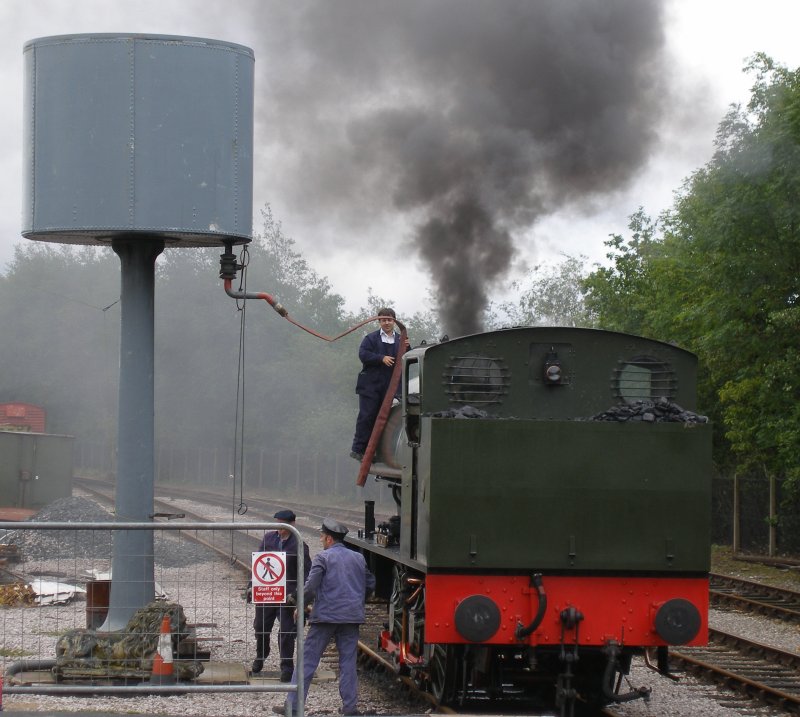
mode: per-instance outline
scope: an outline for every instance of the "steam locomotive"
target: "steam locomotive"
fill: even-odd
[[[653,652],[657,669],[667,671],[670,645],[703,645],[707,640],[710,524],[711,425],[695,411],[696,356],[671,344],[608,331],[573,328],[524,327],[487,332],[409,350],[402,359],[402,402],[389,415],[370,473],[391,484],[398,515],[376,527],[372,507],[367,503],[364,528],[347,541],[364,554],[377,579],[377,594],[388,601],[388,617],[378,647],[390,655],[399,670],[427,683],[441,703],[519,696],[569,712],[576,697],[596,705],[648,696],[648,688],[620,688],[634,655]]]

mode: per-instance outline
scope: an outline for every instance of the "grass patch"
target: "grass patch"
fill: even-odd
[[[735,557],[730,546],[723,546],[713,545],[711,553],[711,571],[714,572],[771,584],[792,589],[800,590],[800,570],[796,568],[789,568],[782,566],[774,566],[748,560],[740,560]]]
[[[0,656],[4,657],[13,658],[18,658],[35,655],[36,653],[16,648],[9,649],[7,648],[0,648]]]

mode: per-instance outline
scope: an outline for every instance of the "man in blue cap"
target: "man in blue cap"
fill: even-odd
[[[255,611],[254,625],[256,641],[256,658],[253,662],[251,673],[258,674],[263,668],[264,662],[270,653],[270,634],[276,619],[280,620],[278,642],[280,658],[280,682],[290,682],[294,667],[293,660],[297,629],[293,604],[272,605],[256,604]],[[287,597],[295,596],[297,588],[297,538],[290,530],[279,529],[265,532],[258,549],[259,552],[282,551],[286,553],[286,591]],[[285,509],[274,513],[274,519],[279,522],[293,525],[297,518],[293,511]],[[307,544],[303,541],[304,557],[304,581],[308,577],[311,565],[310,552]]]
[[[313,604],[309,619],[309,629],[304,642],[304,696],[308,694],[312,678],[324,651],[331,639],[335,640],[339,662],[339,690],[343,703],[342,715],[358,715],[357,666],[357,647],[359,627],[365,620],[365,599],[375,589],[375,577],[369,570],[363,555],[348,548],[343,542],[348,529],[331,518],[325,518],[322,524],[320,540],[323,550],[315,556],[304,589],[305,600]],[[287,704],[273,707],[274,712],[283,715],[288,706],[291,715],[297,712],[297,692],[287,694]],[[296,671],[291,678],[295,685],[298,678]]]

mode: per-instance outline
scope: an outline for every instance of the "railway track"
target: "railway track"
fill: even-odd
[[[792,714],[800,714],[800,654],[782,650],[723,631],[710,629],[708,647],[684,648],[670,652],[670,660],[680,668],[734,690],[749,697]]]
[[[397,666],[376,650],[380,633],[385,627],[387,616],[386,601],[374,600],[367,603],[367,621],[361,630],[362,639],[359,643],[359,663],[364,669],[384,674],[412,700],[417,700],[425,706],[423,711],[445,714],[458,714],[457,710],[439,703],[435,696],[427,690],[425,684],[399,673]],[[288,501],[275,501],[255,498],[248,500],[247,520],[260,519],[269,520],[276,510],[289,507],[299,516],[296,526],[306,539],[316,540],[322,518],[332,513],[354,527],[363,523],[363,512],[345,508],[337,508],[333,511]],[[208,491],[199,491],[157,486],[156,491],[159,496],[154,499],[154,514],[157,520],[184,519],[188,521],[201,522],[208,520],[207,514],[196,512],[187,506],[201,504],[231,510],[230,497]],[[262,536],[242,534],[236,535],[225,545],[219,540],[211,540],[207,540],[199,535],[186,535],[191,539],[204,545],[230,561],[242,571],[243,584],[249,576],[250,570],[249,556]],[[498,710],[507,715],[523,714],[529,717],[535,714],[550,717],[556,713],[532,712],[530,706],[513,700],[500,704],[495,699],[491,705],[471,702],[469,708],[477,713],[489,711],[496,714]],[[113,484],[107,481],[81,478],[75,480],[75,485],[98,501],[113,508],[114,502]],[[321,664],[335,671],[338,659],[335,648],[331,647],[323,656]],[[613,712],[592,711],[592,715],[613,715]],[[377,522],[383,517],[376,515]],[[224,519],[231,519],[228,513]],[[247,556],[243,561],[239,556]]]
[[[800,593],[789,589],[775,587],[749,580],[714,573],[710,574],[710,598],[713,605],[730,607],[791,622],[800,622]]]
[[[316,533],[319,526],[324,518],[333,515],[342,523],[355,529],[363,524],[365,511],[343,506],[315,506],[297,501],[268,499],[256,497],[248,497],[245,505],[234,507],[231,495],[213,491],[182,488],[177,486],[156,485],[157,503],[165,511],[176,508],[172,499],[192,501],[215,506],[227,511],[240,518],[246,515],[249,511],[254,510],[267,521],[278,510],[285,508],[291,509],[308,523],[307,531]],[[88,491],[94,490],[106,497],[113,496],[114,487],[112,482],[100,479],[81,477],[74,479],[74,484]],[[388,520],[389,516],[376,513],[375,518],[377,523]],[[297,525],[298,529],[304,532],[304,525]]]
[[[800,713],[800,656],[721,631],[711,629],[709,646],[705,648],[687,648],[669,652],[672,665],[747,696],[790,713]],[[710,594],[713,605],[731,607],[788,621],[800,620],[800,593],[747,580],[712,573]],[[451,709],[438,705],[435,697],[416,681],[398,674],[396,666],[373,649],[386,617],[385,604],[374,603],[368,606],[368,622],[364,627],[359,659],[364,668],[385,673],[406,690],[428,704],[428,709],[442,713],[456,713]],[[153,507],[163,518],[176,517],[176,510],[188,520],[201,521],[208,519],[186,508],[187,501],[200,502],[227,509],[231,507],[230,497],[207,491],[191,491],[160,487]],[[319,523],[326,513],[324,508],[315,509],[303,504],[254,498],[248,500],[250,509],[266,520],[279,508],[290,507],[298,514],[298,528],[312,538],[316,537]],[[209,543],[198,536],[192,537],[235,563],[248,575],[250,570],[249,561],[238,560],[237,555],[248,556],[257,543],[258,537],[243,535],[235,538],[227,545]],[[107,504],[113,504],[113,487],[105,481],[78,480],[79,487]],[[364,514],[345,508],[334,511],[345,522],[355,527],[361,523]],[[335,668],[336,654],[332,649],[322,660]],[[519,714],[518,709],[511,705],[502,709],[505,714]],[[614,715],[613,706],[600,714]]]
[[[800,655],[712,627],[709,631],[709,645],[705,648],[684,648],[670,652],[670,659],[687,671],[787,713],[800,714]],[[800,623],[800,592],[750,580],[712,572],[710,576],[710,605],[724,609],[729,608],[787,623]]]

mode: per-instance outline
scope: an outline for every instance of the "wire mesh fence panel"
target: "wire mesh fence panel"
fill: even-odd
[[[116,695],[235,692],[253,693],[298,691],[295,685],[279,681],[281,665],[276,648],[258,676],[249,673],[255,654],[253,626],[255,606],[247,600],[255,549],[265,530],[279,527],[271,522],[161,523],[113,522],[83,515],[80,524],[62,521],[6,523],[0,533],[0,661],[6,695]],[[126,537],[134,533],[145,538],[129,543],[146,548],[125,554]],[[115,579],[114,569],[122,560],[126,566],[125,577]],[[294,658],[302,665],[302,629]],[[113,618],[123,617],[124,629],[112,629]],[[303,605],[302,587],[298,587],[297,603]],[[278,641],[278,627],[272,635],[273,645]]]

